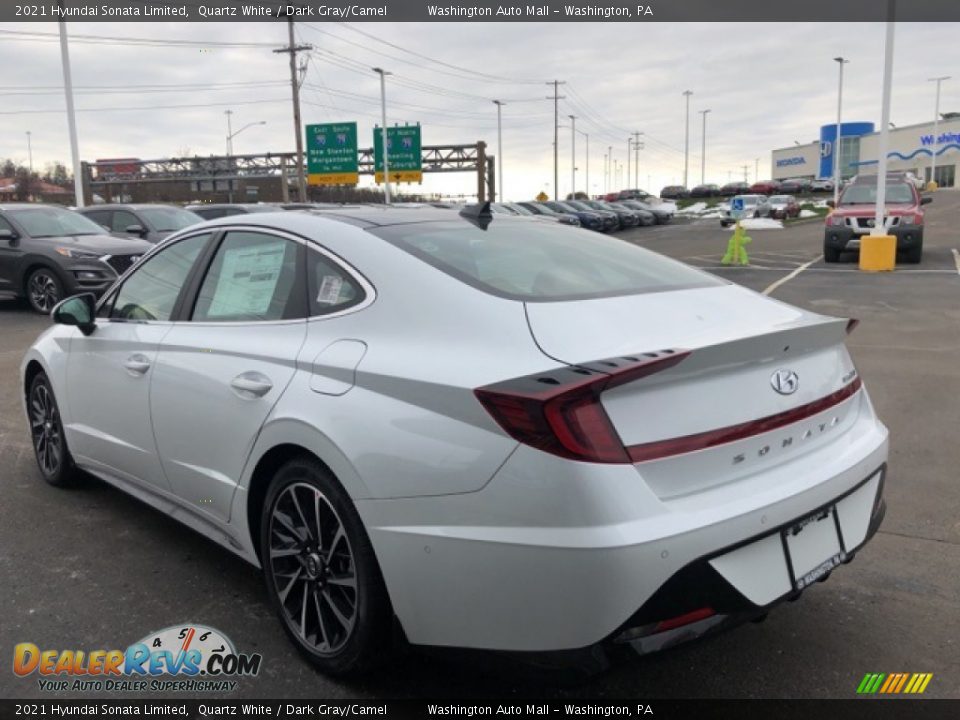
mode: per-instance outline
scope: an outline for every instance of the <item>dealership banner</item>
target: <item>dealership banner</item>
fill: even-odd
[[[182,21],[205,22],[273,20],[376,22],[439,22],[462,21],[495,22],[810,22],[887,21],[890,3],[873,0],[807,0],[800,2],[781,0],[650,0],[644,3],[604,0],[535,0],[531,2],[492,2],[485,0],[458,2],[447,0],[366,0],[359,2],[348,0],[204,0],[48,0],[34,3],[5,0],[0,5],[0,21],[56,22],[61,20],[74,22],[95,21]],[[960,3],[955,0],[911,0],[896,3],[894,20],[917,22],[938,22],[960,20]]]

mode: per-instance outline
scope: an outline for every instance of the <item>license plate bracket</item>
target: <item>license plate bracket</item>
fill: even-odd
[[[812,514],[781,530],[781,538],[794,590],[802,590],[823,577],[847,558],[839,530],[839,524],[835,506],[831,505]]]

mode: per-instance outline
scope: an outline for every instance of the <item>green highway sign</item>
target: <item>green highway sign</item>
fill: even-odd
[[[422,182],[422,149],[420,125],[387,127],[387,136],[390,182]],[[382,128],[374,128],[374,150],[375,180],[378,184],[383,182],[383,165]]]
[[[359,179],[358,166],[357,123],[353,122],[306,125],[307,164],[308,182],[311,185],[326,185],[357,184]]]

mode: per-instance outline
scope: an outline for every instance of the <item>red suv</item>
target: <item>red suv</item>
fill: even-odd
[[[861,237],[870,233],[875,224],[875,207],[877,191],[876,176],[864,176],[857,179],[843,190],[839,199],[839,204],[826,219],[824,239],[824,262],[839,262],[841,252],[848,250],[859,250]],[[922,206],[932,202],[932,197],[920,195],[914,184],[899,176],[888,176],[885,195],[886,207],[884,222],[886,233],[897,238],[897,249],[908,263],[920,263],[922,255],[924,220],[924,212]]]
[[[751,185],[748,192],[752,194],[763,194],[770,195],[778,192],[780,185],[779,181],[771,180],[759,181]]]

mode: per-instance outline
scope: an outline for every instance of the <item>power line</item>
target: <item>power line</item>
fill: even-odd
[[[543,80],[523,79],[511,78],[484,73],[448,63],[408,49],[385,40],[365,31],[358,29],[347,23],[341,23],[345,28],[380,43],[409,54],[449,68],[481,78],[486,78],[488,82],[503,82],[519,84],[540,84]]]
[[[286,102],[284,98],[210,103],[143,106],[115,107],[76,108],[76,112],[98,112],[151,110],[214,107]],[[63,113],[64,109],[37,109],[6,111],[0,111],[0,115],[17,115]]]
[[[139,46],[193,47],[252,48],[276,48],[279,43],[251,42],[238,42],[165,38],[165,39],[79,34],[71,34],[70,38],[71,42]],[[20,39],[47,42],[58,42],[58,33],[36,31],[0,30],[0,35],[12,36],[9,40]]]

